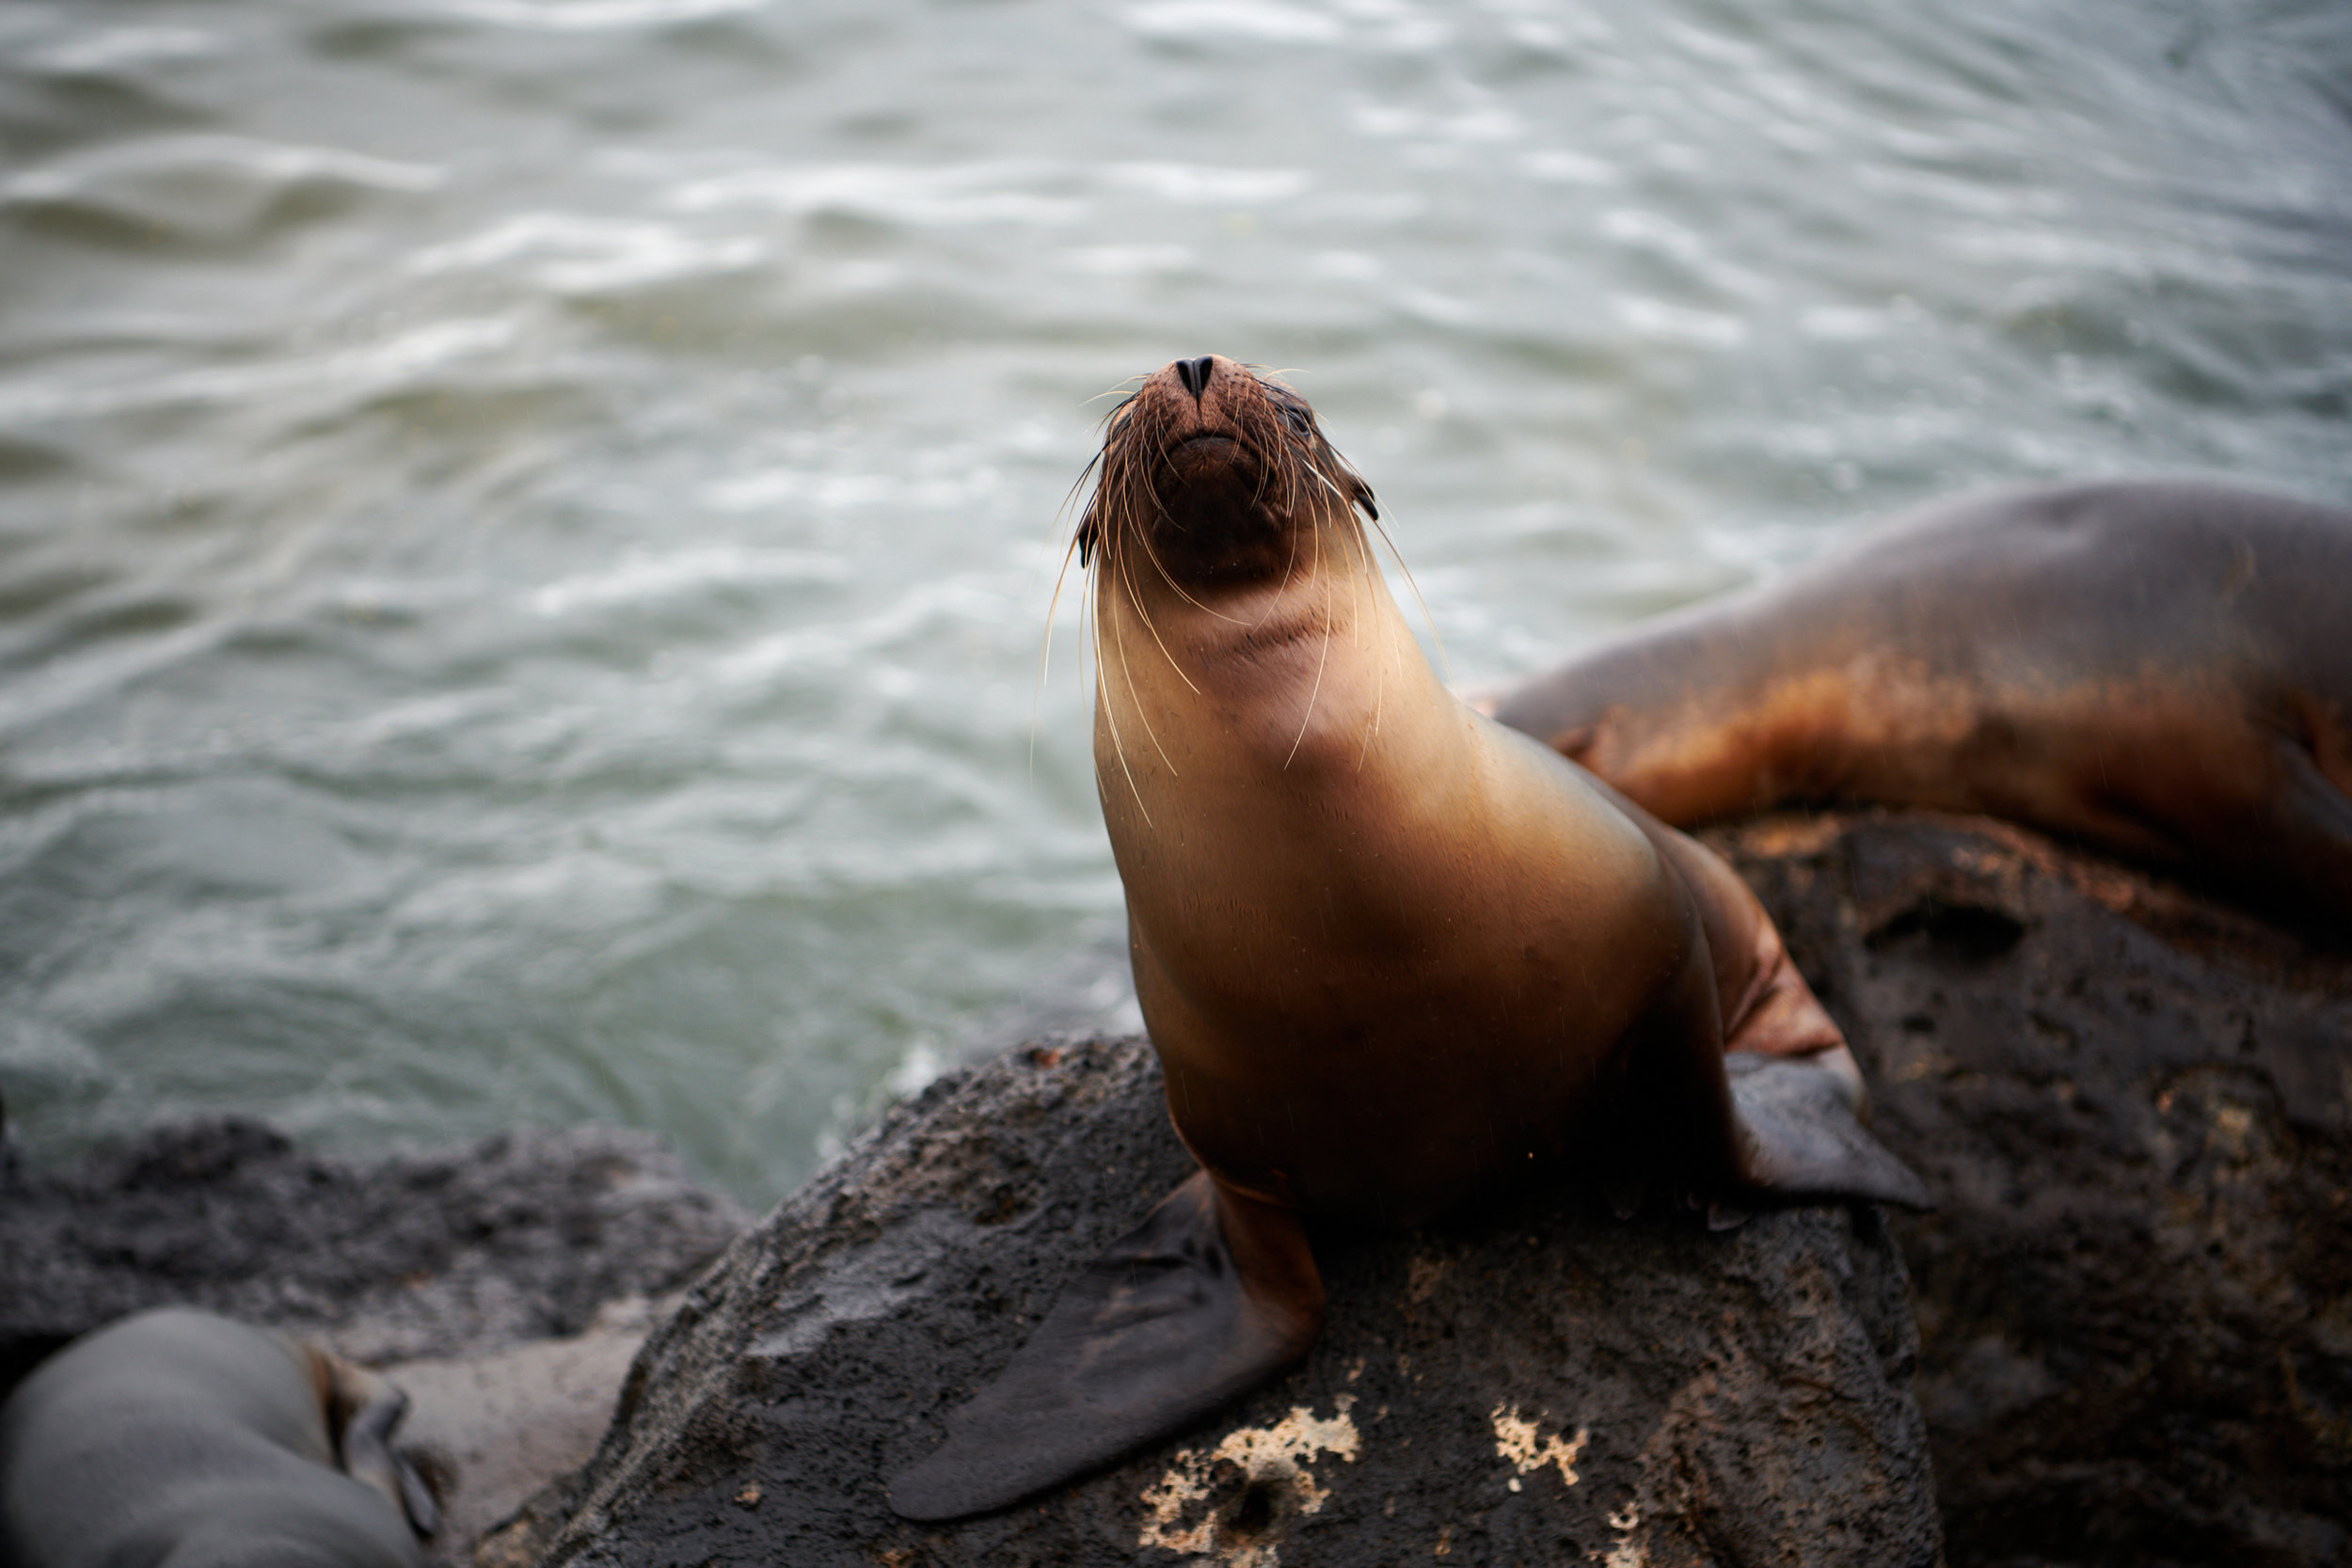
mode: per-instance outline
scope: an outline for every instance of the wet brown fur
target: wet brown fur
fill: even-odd
[[[1844,1049],[1753,896],[1721,861],[1577,770],[1534,754],[1447,694],[1401,626],[1355,509],[1376,521],[1370,489],[1331,446],[1303,401],[1273,378],[1223,361],[1200,396],[1185,394],[1167,370],[1111,414],[1076,542],[1090,573],[1104,808],[1129,895],[1138,992],[1164,1060],[1177,1127],[1222,1184],[1285,1206],[1373,1218],[1434,1213],[1497,1175],[1544,1160],[1606,1101],[1691,1093],[1715,1109],[1660,1147],[1693,1187],[1740,1188],[1737,1156],[1700,1127],[1729,1124],[1719,1063],[1725,1048],[1788,1056]],[[1494,1159],[1426,1146],[1413,1153],[1371,1130],[1397,1117],[1422,1121],[1429,1145],[1497,1143]],[[1412,1059],[1459,1050],[1491,1054],[1439,1096]],[[1703,1030],[1690,1083],[1666,1092],[1644,1085],[1644,1053],[1681,1059]],[[1659,990],[1686,960],[1706,967],[1702,1023]],[[1262,1125],[1271,1104],[1318,1107],[1295,1134]],[[1545,1062],[1533,1076],[1508,1064],[1532,1051]],[[1559,987],[1597,989],[1574,1002]]]
[[[1325,1296],[1306,1222],[1414,1224],[1567,1164],[1616,1189],[1647,1180],[1712,1197],[1820,1195],[1924,1202],[1924,1188],[1854,1123],[1861,1081],[1835,1026],[1796,974],[1761,907],[1726,865],[1539,744],[1479,717],[1439,684],[1382,579],[1357,509],[1376,522],[1370,491],[1324,438],[1305,403],[1273,378],[1214,356],[1167,366],[1113,414],[1074,546],[1090,572],[1098,791],[1127,901],[1136,992],[1162,1066],[1171,1122],[1202,1167],[1066,1289],[1002,1373],[952,1416],[942,1447],[890,1480],[894,1509],[926,1521],[1002,1506],[1171,1433],[1303,1354],[1320,1330]],[[1803,1061],[1745,1061],[1735,1090],[1725,1047]]]
[[[2352,929],[2352,513],[2213,483],[2133,480],[2012,490],[1927,506],[1806,572],[1638,626],[1500,699],[1497,718],[1556,747],[1668,821],[1683,825],[1803,802],[1892,802],[1991,814],[2086,839],[2223,885],[2294,920]]]

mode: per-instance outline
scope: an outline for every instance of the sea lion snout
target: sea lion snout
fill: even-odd
[[[1330,508],[1359,504],[1372,513],[1371,492],[1328,445],[1305,402],[1281,384],[1221,355],[1173,360],[1148,376],[1108,420],[1096,490],[1078,534],[1083,557],[1101,546],[1117,558],[1133,546],[1130,567],[1195,589],[1286,576],[1296,566],[1295,531],[1313,526]]]
[[[1204,401],[1213,382],[1237,374],[1254,381],[1239,364],[1221,356],[1211,354],[1186,359],[1174,359],[1146,379],[1146,385],[1172,382],[1175,388],[1197,402]]]
[[[1114,429],[1113,436],[1138,418],[1166,455],[1175,457],[1189,446],[1224,441],[1238,456],[1254,405],[1265,398],[1256,377],[1233,361],[1214,355],[1170,362],[1143,381],[1126,411],[1130,419]]]

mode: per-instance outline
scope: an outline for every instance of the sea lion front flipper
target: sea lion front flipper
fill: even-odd
[[[947,1418],[947,1441],[930,1456],[889,1478],[890,1504],[902,1516],[930,1522],[986,1512],[1095,1470],[1194,1421],[1263,1381],[1305,1351],[1321,1326],[1322,1287],[1302,1227],[1294,1212],[1232,1191],[1202,1171],[1191,1178],[1061,1291],[1052,1309],[997,1378]]]
[[[1843,1047],[1807,1056],[1779,1057],[1735,1052],[1724,1057],[1736,1116],[1746,1139],[1745,1161],[1750,1178],[1773,1193],[1885,1201],[1921,1211],[1934,1207],[1922,1180],[1864,1128],[1856,1114],[1860,1079]]]
[[[392,1449],[391,1435],[407,1414],[409,1396],[388,1379],[310,1346],[325,1372],[329,1395],[329,1415],[342,1465],[345,1473],[379,1492],[399,1508],[419,1538],[437,1533],[441,1520],[437,1500],[415,1467]]]

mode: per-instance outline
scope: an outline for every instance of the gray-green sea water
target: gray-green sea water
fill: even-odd
[[[56,0],[0,5],[0,1091],[37,1157],[170,1114],[239,1109],[346,1150],[447,1142],[518,1120],[616,1119],[666,1133],[704,1175],[757,1202],[785,1192],[883,1095],[1025,1020],[1116,1018],[1120,895],[1094,802],[1072,594],[1050,681],[1038,663],[1076,478],[1109,388],[1176,356],[1218,352],[1286,371],[1375,485],[1461,686],[1507,681],[1633,618],[1810,560],[1871,515],[1971,484],[2077,475],[2194,471],[2352,501],[2352,9],[2331,0],[2011,0],[1910,8],[1849,0]]]

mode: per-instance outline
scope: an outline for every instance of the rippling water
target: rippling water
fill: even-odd
[[[1375,483],[1463,685],[1528,672],[1609,626],[1811,557],[1864,515],[1963,485],[2032,477],[2190,469],[2352,500],[2352,11],[2331,1],[1882,7],[1860,0],[1137,0],[1122,4],[734,0],[78,0],[0,8],[0,1087],[39,1154],[172,1112],[245,1108],[345,1148],[442,1142],[518,1119],[614,1118],[664,1132],[709,1176],[755,1200],[784,1192],[872,1104],[993,1027],[1119,1010],[1100,952],[1120,931],[1071,638],[1041,689],[1038,653],[1064,535],[1057,517],[1111,386],[1176,356],[1216,351],[1286,369]]]

